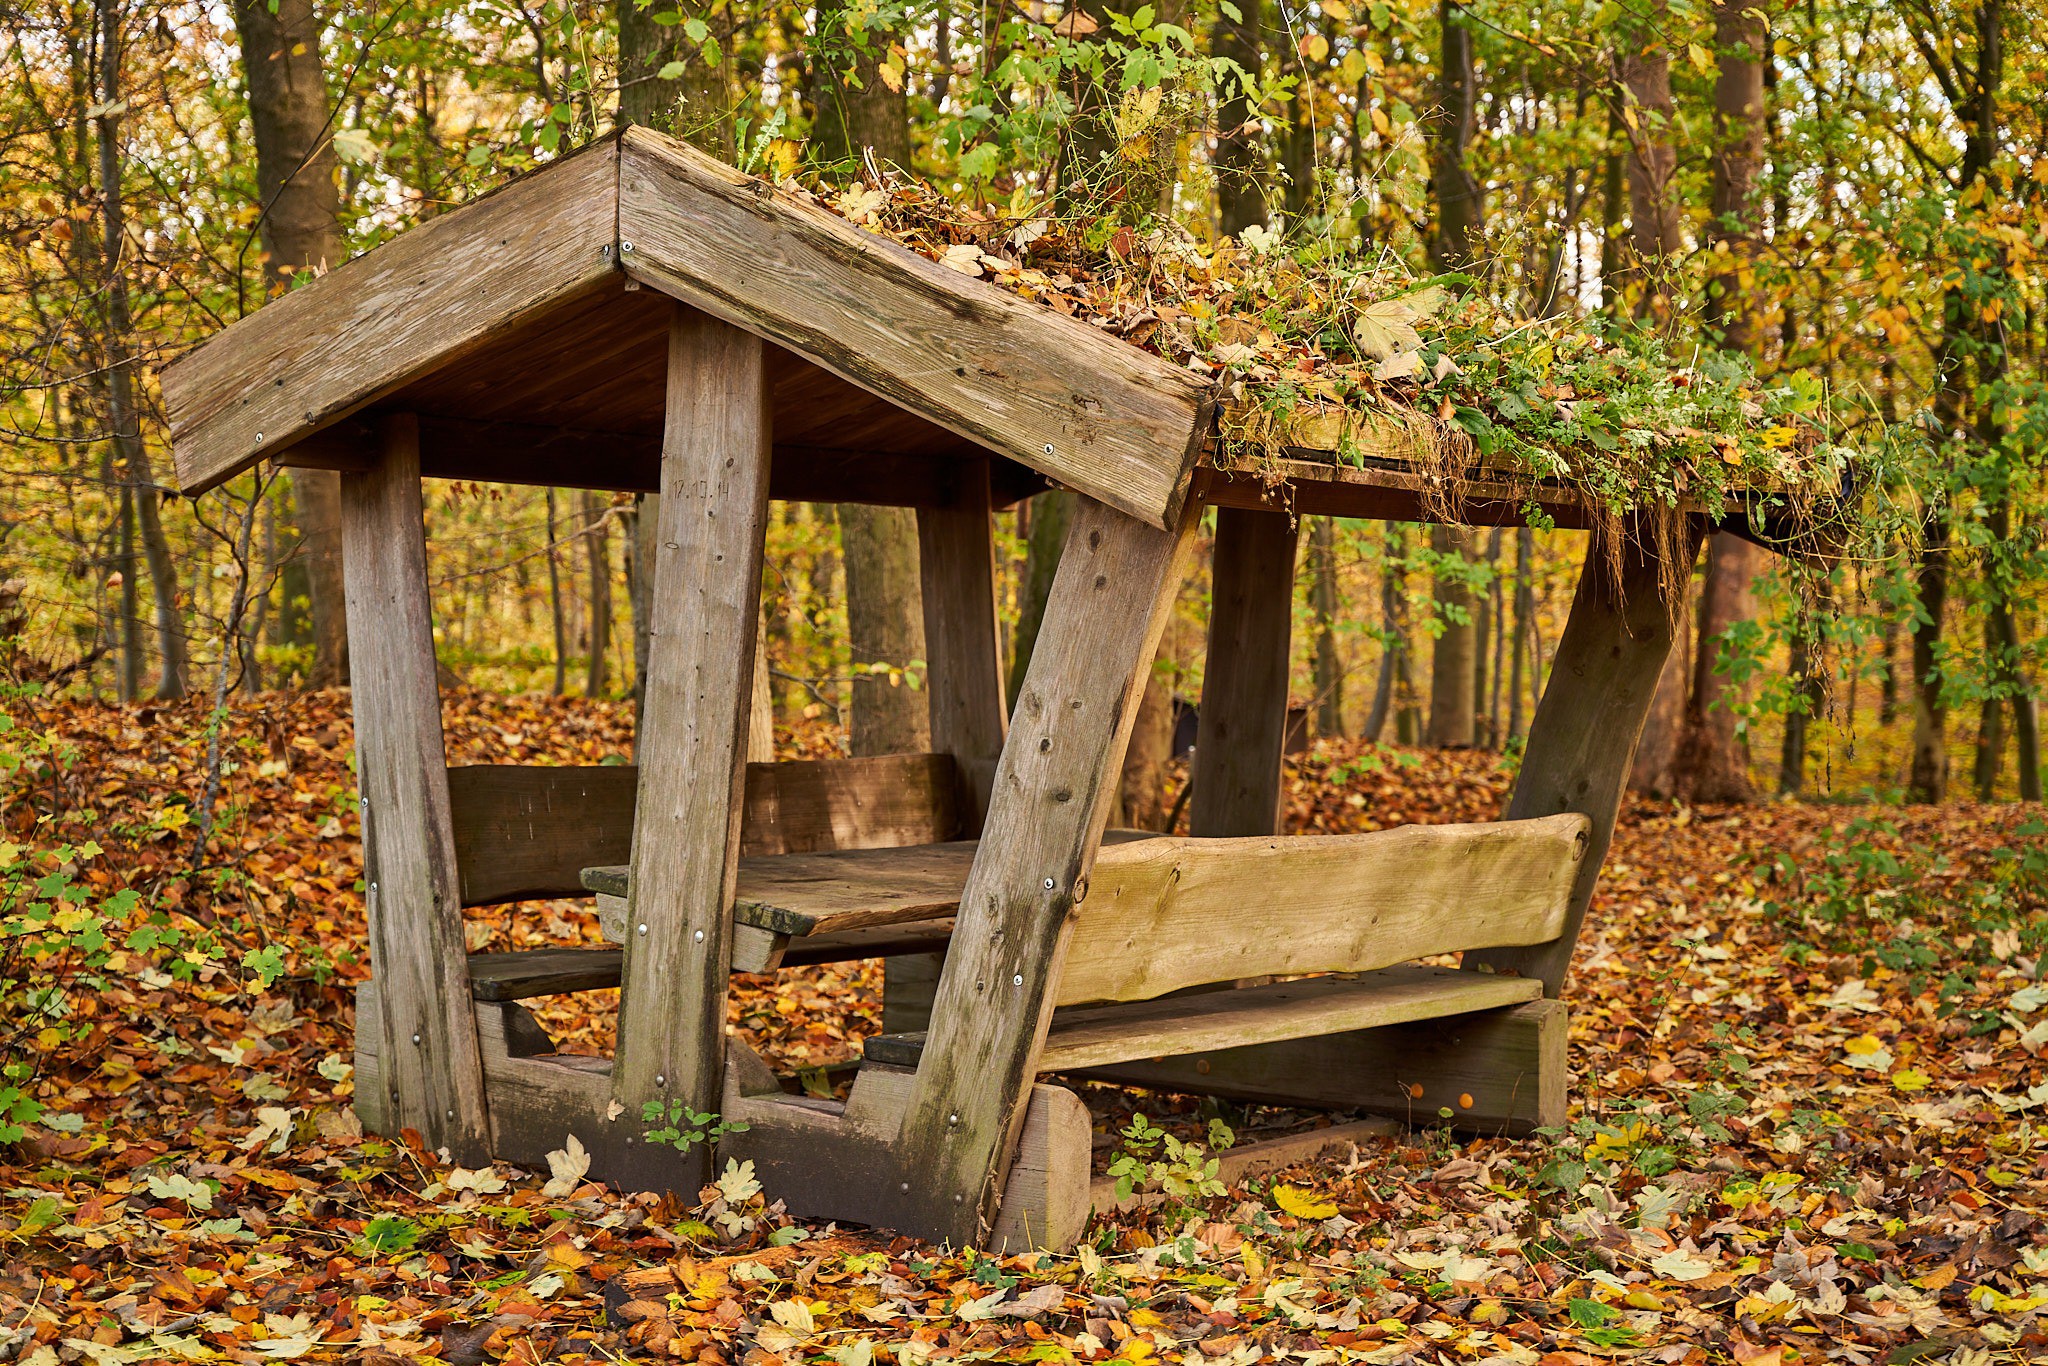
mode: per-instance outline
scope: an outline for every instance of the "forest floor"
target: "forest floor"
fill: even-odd
[[[206,868],[191,870],[205,771],[204,711],[14,703],[16,721],[65,743],[13,777],[4,836],[31,851],[91,838],[104,850],[75,875],[97,894],[136,888],[137,911],[245,937],[231,960],[178,983],[132,944],[59,1035],[41,1038],[44,1116],[0,1168],[0,1359],[29,1362],[685,1359],[733,1363],[1160,1360],[1475,1363],[1994,1363],[2048,1360],[2048,904],[2048,845],[2038,812],[2009,807],[1871,808],[1777,802],[1723,810],[1637,804],[1621,828],[1570,987],[1573,1121],[1566,1132],[1519,1140],[1405,1131],[1211,1198],[1160,1198],[1097,1222],[1074,1255],[977,1258],[875,1233],[798,1225],[737,1173],[705,1208],[619,1193],[560,1171],[455,1170],[414,1147],[363,1135],[351,1110],[351,995],[364,939],[345,696],[310,693],[238,703],[224,736],[230,763]],[[1289,765],[1293,828],[1334,830],[1494,816],[1508,782],[1492,759],[1339,745]],[[736,979],[733,1024],[786,1071],[843,1063],[878,1025],[877,973],[861,966]],[[458,694],[447,711],[450,762],[597,762],[626,748],[625,708]],[[1304,1115],[1096,1092],[1102,1161],[1131,1109],[1191,1138],[1218,1116],[1249,1132],[1322,1122]],[[477,916],[472,947],[594,941],[594,916],[565,902]],[[542,1015],[558,1038],[602,1042],[608,1002],[596,995],[555,1000]],[[661,1288],[620,1295],[625,1271],[670,1270]]]

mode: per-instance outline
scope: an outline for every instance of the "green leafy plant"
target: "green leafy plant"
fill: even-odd
[[[645,1131],[644,1136],[648,1142],[670,1146],[680,1153],[687,1153],[702,1144],[714,1143],[731,1133],[746,1131],[750,1127],[743,1122],[725,1122],[714,1112],[698,1112],[680,1100],[672,1099],[666,1102],[652,1101],[644,1103],[642,1111],[643,1122],[655,1126]]]
[[[1109,1173],[1116,1181],[1116,1196],[1121,1201],[1140,1191],[1156,1191],[1181,1201],[1223,1195],[1227,1187],[1216,1177],[1220,1163],[1200,1144],[1184,1141],[1151,1124],[1143,1114],[1136,1114],[1131,1123],[1119,1131],[1124,1140],[1123,1149],[1109,1166]],[[1234,1133],[1219,1119],[1211,1119],[1208,1130],[1209,1149],[1222,1149],[1234,1144]]]

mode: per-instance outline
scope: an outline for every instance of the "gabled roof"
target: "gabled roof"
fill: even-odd
[[[726,319],[781,348],[772,359],[777,446],[847,460],[997,454],[1158,526],[1177,517],[1211,422],[1212,386],[1178,366],[984,281],[964,276],[658,134],[632,128],[428,222],[258,310],[168,366],[161,376],[179,479],[193,495],[293,446],[346,436],[345,419],[373,405],[404,408],[455,429],[470,458],[464,477],[493,479],[493,449],[507,451],[500,479],[536,480],[533,451],[557,450],[566,464],[597,448],[648,451],[660,430],[666,321],[672,298]]]

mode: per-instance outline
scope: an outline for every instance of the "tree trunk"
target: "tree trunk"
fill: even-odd
[[[1462,269],[1477,260],[1481,252],[1485,213],[1484,191],[1467,167],[1465,153],[1474,132],[1478,97],[1472,39],[1459,0],[1439,0],[1441,81],[1441,113],[1432,134],[1432,182],[1436,214],[1430,250],[1432,268],[1440,272]]]
[[[1717,668],[1723,634],[1753,614],[1751,591],[1758,554],[1755,545],[1729,533],[1716,533],[1710,538],[1693,663],[1692,687],[1674,767],[1674,784],[1679,795],[1691,802],[1742,802],[1754,800],[1755,792],[1749,778],[1747,745],[1738,735],[1735,708],[1741,692],[1733,680]]]
[[[1162,657],[1151,664],[1123,764],[1119,787],[1123,823],[1127,828],[1164,832],[1170,802],[1166,792],[1173,733],[1172,688]]]
[[[2005,737],[2003,700],[1995,695],[1986,695],[1981,705],[1973,768],[1974,789],[1978,802],[1989,802],[1994,799],[1997,780],[2002,766]],[[1985,633],[1988,645],[1992,632],[1987,622]]]
[[[1672,796],[1675,792],[1673,768],[1685,719],[1692,654],[1687,647],[1689,621],[1681,620],[1675,633],[1674,647],[1662,668],[1630,773],[1629,791],[1660,798]]]
[[[1908,800],[1936,804],[1945,797],[1948,766],[1946,747],[1946,710],[1939,667],[1939,647],[1947,601],[1949,524],[1944,512],[1931,512],[1923,521],[1922,546],[1915,573],[1920,615],[1913,624],[1912,659],[1914,712],[1911,758],[1907,787]]]
[[[550,485],[545,491],[548,583],[554,654],[552,695],[558,697],[565,694],[567,645],[559,563],[557,559],[557,491]],[[636,693],[638,673],[636,666]]]
[[[588,655],[585,694],[589,698],[603,697],[608,687],[608,670],[612,617],[612,581],[609,548],[608,500],[601,494],[585,490],[581,499],[586,528],[583,537],[585,543],[589,612]]]
[[[1260,177],[1263,161],[1258,143],[1259,127],[1250,101],[1233,74],[1223,77],[1225,93],[1217,108],[1218,127],[1214,159],[1220,235],[1235,237],[1247,227],[1266,223],[1267,209]],[[1261,68],[1263,0],[1239,0],[1240,19],[1232,20],[1220,10],[1211,34],[1211,56],[1234,62],[1245,73],[1244,80],[1256,82]]]
[[[1408,650],[1406,620],[1406,559],[1408,528],[1405,524],[1393,523],[1385,525],[1380,587],[1382,653],[1374,697],[1361,735],[1377,745],[1382,739],[1387,721],[1394,713],[1397,697],[1405,678],[1405,659]]]
[[[1509,653],[1511,674],[1509,687],[1508,736],[1516,739],[1523,734],[1523,700],[1525,693],[1524,661],[1528,653],[1534,613],[1533,562],[1533,528],[1524,526],[1517,529],[1513,637]]]
[[[842,0],[828,0],[817,7],[817,32],[829,39],[810,50],[806,95],[814,110],[810,151],[817,166],[840,175],[858,175],[868,151],[880,165],[911,169],[912,149],[907,98],[901,83],[893,90],[881,74],[883,60],[898,35],[891,30],[862,28],[855,20],[873,10],[845,4]],[[844,31],[849,22],[854,23],[853,32]]]
[[[1014,709],[1034,648],[1046,604],[1073,513],[1074,494],[1062,490],[1039,494],[1031,500],[1025,567],[1018,597],[1017,619],[1013,634],[1007,690],[1008,704]]]
[[[98,159],[102,205],[102,244],[106,286],[105,351],[109,424],[118,476],[131,494],[137,532],[150,577],[160,664],[155,696],[168,701],[186,696],[188,668],[187,642],[177,604],[177,579],[161,517],[161,499],[140,430],[140,413],[135,397],[133,330],[126,265],[125,200],[122,178],[124,158],[120,146],[124,44],[119,0],[99,0],[101,105]]]
[[[267,293],[280,294],[302,276],[315,275],[342,263],[336,160],[329,135],[329,98],[321,50],[322,23],[309,0],[235,0],[234,9],[248,91],[261,209],[261,237]],[[340,539],[340,476],[337,472],[294,468],[288,471],[301,539],[298,557],[303,565],[314,657],[307,682],[315,688],[347,682],[347,637]]]
[[[1764,69],[1766,30],[1764,12],[1746,0],[1712,0],[1719,71],[1716,80],[1711,210],[1712,274],[1707,286],[1706,323],[1710,338],[1729,352],[1753,353],[1756,338],[1755,303],[1748,280],[1755,251],[1758,226],[1756,183],[1764,155],[1766,116]]]
[[[914,512],[908,509],[846,504],[839,508],[850,651],[854,670],[850,732],[851,752],[857,756],[921,752],[929,748],[929,719],[924,692],[902,680],[899,673],[924,658],[925,646],[921,605],[919,555]]]
[[[1628,98],[1623,115],[1629,146],[1627,173],[1630,210],[1631,273],[1638,277],[1640,287],[1635,314],[1663,326],[1673,314],[1669,265],[1683,248],[1679,203],[1675,190],[1676,156],[1674,140],[1675,107],[1671,90],[1668,53],[1661,45],[1668,12],[1662,2],[1652,5],[1653,21],[1630,37],[1620,60],[1620,76]]]
[[[1312,680],[1315,694],[1317,735],[1334,739],[1344,734],[1343,666],[1334,628],[1341,611],[1335,559],[1335,522],[1331,517],[1317,517],[1310,522],[1310,594],[1314,626]]]
[[[1427,743],[1438,747],[1465,748],[1475,743],[1475,657],[1477,644],[1475,599],[1464,574],[1437,569],[1434,596],[1441,631],[1433,648]],[[1476,547],[1476,536],[1470,529],[1439,524],[1432,528],[1432,548],[1439,557],[1457,556],[1468,564]]]
[[[613,0],[618,30],[619,95],[616,121],[674,134],[712,155],[733,161],[732,102],[728,87],[735,23],[730,11],[699,0],[684,0],[679,5],[648,4],[643,0]],[[689,40],[685,25],[693,18],[709,24],[713,50]],[[659,74],[672,63],[682,63],[681,74],[665,79]],[[659,22],[674,14],[681,22]]]

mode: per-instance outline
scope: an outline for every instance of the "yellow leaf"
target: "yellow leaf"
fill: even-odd
[[[1882,1043],[1875,1035],[1867,1034],[1847,1040],[1844,1045],[1844,1051],[1852,1055],[1874,1054],[1882,1048]]]
[[[1301,54],[1311,62],[1319,64],[1327,61],[1330,51],[1330,44],[1327,38],[1319,33],[1312,33],[1304,38],[1300,46]]]
[[[1893,1073],[1892,1080],[1894,1086],[1901,1091],[1916,1092],[1923,1090],[1930,1084],[1930,1078],[1924,1072],[1913,1068],[1906,1068]]]
[[[1307,1192],[1288,1185],[1277,1185],[1270,1191],[1274,1202],[1284,1211],[1299,1218],[1321,1220],[1329,1218],[1337,1213],[1337,1206],[1333,1203],[1317,1199]]]
[[[1701,72],[1712,72],[1716,65],[1714,55],[1698,42],[1688,43],[1688,55],[1694,66]]]
[[[1351,23],[1353,16],[1350,7],[1342,0],[1321,0],[1320,9],[1326,15],[1340,23]]]

